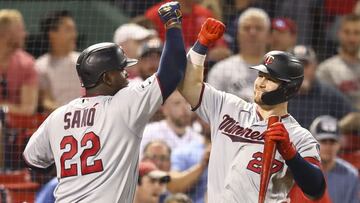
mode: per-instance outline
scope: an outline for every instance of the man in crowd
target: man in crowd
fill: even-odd
[[[336,118],[327,115],[323,115],[316,118],[311,125],[310,130],[313,136],[319,141],[320,145],[320,155],[322,164],[322,168],[325,176],[327,180],[328,190],[331,199],[333,203],[360,203],[360,185],[358,173],[357,169],[349,163],[342,159],[337,156],[341,146],[340,143],[340,134],[338,124]]]
[[[36,61],[36,66],[40,79],[40,106],[44,112],[51,112],[57,108],[82,95],[82,90],[79,79],[77,76],[75,67],[77,58],[79,57],[79,53],[74,50],[76,49],[77,31],[74,20],[69,12],[65,10],[59,10],[47,13],[46,17],[41,20],[40,27],[46,41],[48,41],[49,48],[47,53],[39,57]]]
[[[26,35],[26,32],[23,19],[21,14],[19,11],[10,9],[2,9],[0,12],[0,105],[3,111],[16,114],[31,115],[36,111],[38,99],[38,76],[34,66],[34,61],[33,57],[23,50],[24,43]]]

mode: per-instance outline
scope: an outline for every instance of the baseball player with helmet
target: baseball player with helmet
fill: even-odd
[[[188,59],[191,64],[187,67],[184,80],[178,88],[197,114],[211,125],[211,135],[212,145],[208,173],[208,199],[210,203],[223,203],[258,202],[263,153],[265,140],[276,142],[276,153],[270,169],[270,177],[265,202],[283,202],[288,200],[288,194],[293,185],[298,185],[308,199],[319,199],[323,194],[327,185],[320,167],[320,160],[318,150],[318,144],[309,131],[301,127],[297,122],[287,111],[287,101],[298,91],[303,79],[303,66],[297,59],[288,53],[280,51],[271,51],[265,55],[263,63],[251,68],[258,71],[258,76],[254,83],[254,103],[249,103],[238,97],[218,90],[203,82],[204,63],[207,47],[221,37],[226,27],[222,23],[214,19],[207,19],[198,36],[198,40],[188,53]],[[268,126],[268,120],[271,115],[279,116],[280,121]]]
[[[85,97],[75,99],[68,104],[57,109],[51,114],[31,137],[23,154],[24,158],[31,167],[41,169],[47,168],[55,164],[59,183],[54,193],[57,202],[112,202],[127,203],[133,201],[135,188],[137,184],[139,148],[145,124],[166,99],[174,91],[184,74],[186,66],[186,57],[181,30],[181,13],[179,3],[170,1],[159,8],[159,15],[163,22],[166,29],[166,40],[158,71],[139,85],[128,86],[126,68],[136,64],[137,60],[127,58],[122,49],[113,43],[100,43],[89,47],[82,52],[77,61],[76,68],[83,85],[86,89]]]

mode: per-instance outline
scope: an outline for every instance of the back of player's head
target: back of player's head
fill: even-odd
[[[238,25],[240,25],[247,19],[251,17],[254,17],[259,18],[263,20],[266,27],[266,28],[270,29],[270,19],[268,15],[263,9],[257,8],[251,8],[253,7],[246,9],[240,16],[238,20]]]
[[[91,88],[96,86],[100,78],[105,72],[113,70],[122,70],[127,67],[133,66],[137,63],[137,59],[131,59],[127,58],[122,48],[114,43],[105,42],[93,45],[85,49],[80,55],[77,61],[76,67],[81,83],[82,87]]]

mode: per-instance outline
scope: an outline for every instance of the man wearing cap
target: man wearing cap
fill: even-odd
[[[339,128],[338,129],[337,119],[331,116],[324,115],[316,118],[310,126],[310,130],[313,136],[317,139],[320,144],[320,155],[322,163],[322,167],[327,181],[328,189],[331,199],[333,203],[356,203],[360,202],[359,192],[360,192],[358,172],[356,168],[351,165],[351,164],[340,158],[336,156],[340,149],[340,145],[339,141],[340,137]]]
[[[144,161],[139,164],[139,169],[138,184],[136,189],[134,203],[158,203],[160,199],[160,195],[165,192],[166,188],[166,182],[167,184],[170,180],[170,176],[165,172],[158,169],[155,165],[155,164],[149,161]]]
[[[317,65],[317,60],[315,52],[311,47],[302,45],[296,45],[290,52],[304,64],[304,79],[301,85],[298,93],[293,99],[289,101],[289,111],[297,120],[300,124],[306,128],[308,128],[313,120],[320,115],[330,115],[340,120],[341,119],[348,115],[352,117],[350,113],[355,111],[351,103],[342,93],[326,84],[320,82],[315,76]],[[343,125],[350,126],[356,126],[355,120],[350,119]]]
[[[163,48],[163,44],[159,38],[154,38],[144,42],[141,46],[138,51],[139,62],[137,67],[138,69],[138,76],[137,76],[129,81],[132,83],[137,83],[142,82],[147,78],[157,71],[159,65],[161,53]]]
[[[113,39],[114,43],[115,43],[123,48],[124,52],[128,54],[126,55],[131,58],[138,58],[139,49],[144,42],[149,39],[156,36],[157,34],[155,30],[150,30],[143,27],[134,23],[126,23],[128,24],[124,24],[117,28],[114,34]],[[129,69],[129,78],[133,78],[134,77],[138,74],[137,71],[137,64],[135,68],[134,66],[130,71]]]
[[[270,44],[271,50],[274,50],[287,51],[294,47],[296,43],[297,39],[297,28],[296,23],[292,20],[288,18],[275,18],[274,20],[273,18],[271,25],[272,29],[271,34],[271,40]]]

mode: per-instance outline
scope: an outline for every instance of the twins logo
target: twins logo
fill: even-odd
[[[266,55],[264,60],[264,64],[267,65],[271,64],[272,62],[273,64],[274,58],[274,57],[270,55]]]
[[[227,114],[226,113],[223,117],[223,121],[221,122],[219,126],[219,131],[220,129],[221,133],[229,137],[232,141],[233,142],[244,142],[251,143],[264,144],[264,134],[254,130],[250,128],[245,128],[239,125],[239,122],[238,122]]]

